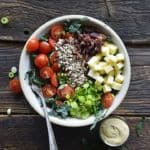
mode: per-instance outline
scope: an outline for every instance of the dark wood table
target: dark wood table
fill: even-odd
[[[48,139],[45,120],[36,113],[27,102],[23,95],[16,96],[12,94],[8,87],[8,78],[7,74],[12,66],[18,66],[20,54],[25,42],[34,30],[47,21],[55,17],[67,14],[77,14],[88,15],[102,20],[112,27],[120,36],[126,44],[128,52],[130,56],[132,69],[132,76],[130,88],[124,101],[120,106],[113,114],[125,117],[130,127],[131,133],[129,139],[125,145],[125,146],[114,149],[131,150],[150,150],[150,1],[148,0],[71,0],[12,0],[0,0],[0,18],[7,15],[10,19],[10,23],[6,26],[0,25],[0,150],[48,150]],[[53,125],[57,139],[59,150],[98,150],[111,149],[102,143],[99,138],[97,129],[91,132],[89,131],[89,127],[77,128],[67,128],[55,125]],[[139,137],[136,134],[135,126],[141,121],[141,117],[145,117],[144,127]],[[6,112],[8,108],[12,108],[12,115],[8,116]]]

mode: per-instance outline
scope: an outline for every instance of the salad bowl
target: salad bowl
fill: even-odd
[[[114,44],[118,46],[119,52],[121,52],[124,56],[124,67],[123,72],[124,80],[122,86],[120,90],[115,96],[113,103],[107,110],[102,118],[105,118],[111,114],[120,104],[124,99],[128,90],[130,82],[131,70],[129,57],[125,46],[120,38],[114,30],[103,22],[94,18],[88,16],[78,15],[65,15],[67,16],[62,16],[51,20],[47,22],[38,28],[30,37],[26,43],[22,51],[20,59],[19,68],[19,73],[21,85],[24,94],[26,98],[29,103],[37,113],[44,117],[44,114],[39,101],[33,92],[29,84],[28,85],[28,80],[25,80],[26,73],[30,70],[30,64],[29,55],[26,50],[28,41],[36,37],[38,37],[42,34],[46,34],[53,25],[63,22],[67,20],[86,19],[86,21],[89,25],[91,24],[95,26],[101,30],[105,34],[110,36]],[[64,126],[73,127],[78,127],[90,125],[94,123],[95,119],[95,115],[92,115],[85,119],[79,119],[71,117],[68,117],[64,119],[59,117],[50,115],[49,118],[53,123]],[[48,109],[47,107],[48,111],[50,111],[49,107]]]

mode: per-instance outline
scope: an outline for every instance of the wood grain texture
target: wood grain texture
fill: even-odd
[[[123,103],[121,105],[114,113],[115,114],[130,115],[150,115],[150,93],[149,95],[150,87],[150,51],[149,47],[127,47],[131,59],[132,69],[132,73],[131,84],[128,92]],[[23,95],[16,96],[9,91],[8,84],[9,79],[8,81],[7,75],[9,71],[12,66],[18,66],[19,62],[19,57],[23,47],[23,44],[19,43],[4,42],[0,42],[0,71],[1,69],[0,78],[0,113],[2,114],[6,114],[6,110],[10,107],[12,108],[12,113],[15,114],[25,114],[29,115],[31,114],[35,114],[35,113],[26,100]]]
[[[1,132],[0,141],[0,149],[11,150],[48,150],[48,143],[46,127],[45,120],[38,116],[34,116],[34,115],[29,117],[20,115],[20,116],[16,115],[18,116],[0,116],[0,134]],[[89,141],[90,147],[91,145],[92,144],[98,146],[96,147],[98,148],[93,150],[98,150],[99,147],[102,150],[108,150],[108,147],[102,143],[99,138],[98,131],[98,125],[96,130],[92,132],[89,131],[89,127],[79,128],[67,128],[55,125],[53,125],[58,145],[59,146],[59,150],[88,150],[83,148],[82,139],[85,138]],[[146,119],[144,128],[142,134],[138,138],[135,132],[135,126],[139,121],[142,118],[138,117],[126,117],[127,121],[127,122],[131,128],[130,129],[130,135],[129,139],[126,144],[126,148],[127,147],[131,150],[135,150],[140,149],[145,150],[149,150],[150,146],[149,143],[150,133],[149,128],[150,122],[150,118]],[[113,149],[116,150],[120,150],[118,149]]]
[[[25,41],[34,30],[47,21],[58,16],[69,14],[75,14],[88,15],[102,20],[112,27],[121,37],[124,41],[134,43],[138,43],[138,41],[141,43],[150,43],[150,30],[149,26],[150,18],[150,0],[133,0],[135,1],[128,0],[124,1],[120,0],[81,0],[83,1],[75,0],[77,1],[71,0],[64,0],[60,1],[58,0],[52,1],[46,0],[42,1],[38,0],[10,0],[4,1],[6,0],[1,0],[0,4],[0,8],[1,12],[0,17],[4,16],[8,16],[10,19],[10,23],[7,27],[0,25],[0,39],[10,41]]]

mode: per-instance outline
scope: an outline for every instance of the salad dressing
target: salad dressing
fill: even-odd
[[[104,120],[101,125],[100,128],[100,135],[103,141],[107,144],[111,146],[118,146],[123,144],[127,139],[129,135],[129,128],[127,124],[122,120],[118,118],[111,118]]]

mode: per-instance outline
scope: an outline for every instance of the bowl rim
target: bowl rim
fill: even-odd
[[[106,113],[104,118],[105,118],[111,114],[120,104],[123,100],[126,95],[127,92],[129,87],[131,76],[131,69],[130,60],[128,55],[127,50],[123,42],[116,32],[110,27],[102,21],[89,16],[81,15],[64,15],[50,20],[45,23],[35,30],[32,34],[28,39],[23,49],[20,57],[19,66],[19,76],[22,90],[28,102],[37,113],[44,117],[44,114],[41,107],[34,103],[31,99],[35,98],[33,97],[33,93],[29,92],[27,92],[26,87],[26,86],[24,83],[24,75],[22,71],[22,66],[24,65],[23,60],[24,56],[26,53],[26,45],[29,40],[34,37],[36,37],[43,31],[47,28],[59,22],[64,21],[70,19],[70,20],[75,19],[83,19],[85,18],[97,25],[104,28],[116,38],[126,57],[126,61],[127,65],[126,64],[126,69],[128,72],[128,74],[126,76],[126,82],[123,83],[123,89],[121,89],[116,96],[115,99],[117,99],[117,96],[118,94],[119,96],[120,101],[118,103],[114,103],[108,110]],[[57,117],[51,116],[49,116],[50,121],[58,125],[70,127],[77,127],[86,126],[91,124],[94,122],[95,116],[93,115],[88,118],[84,120],[71,118],[63,119]],[[121,91],[123,93],[119,95]]]

